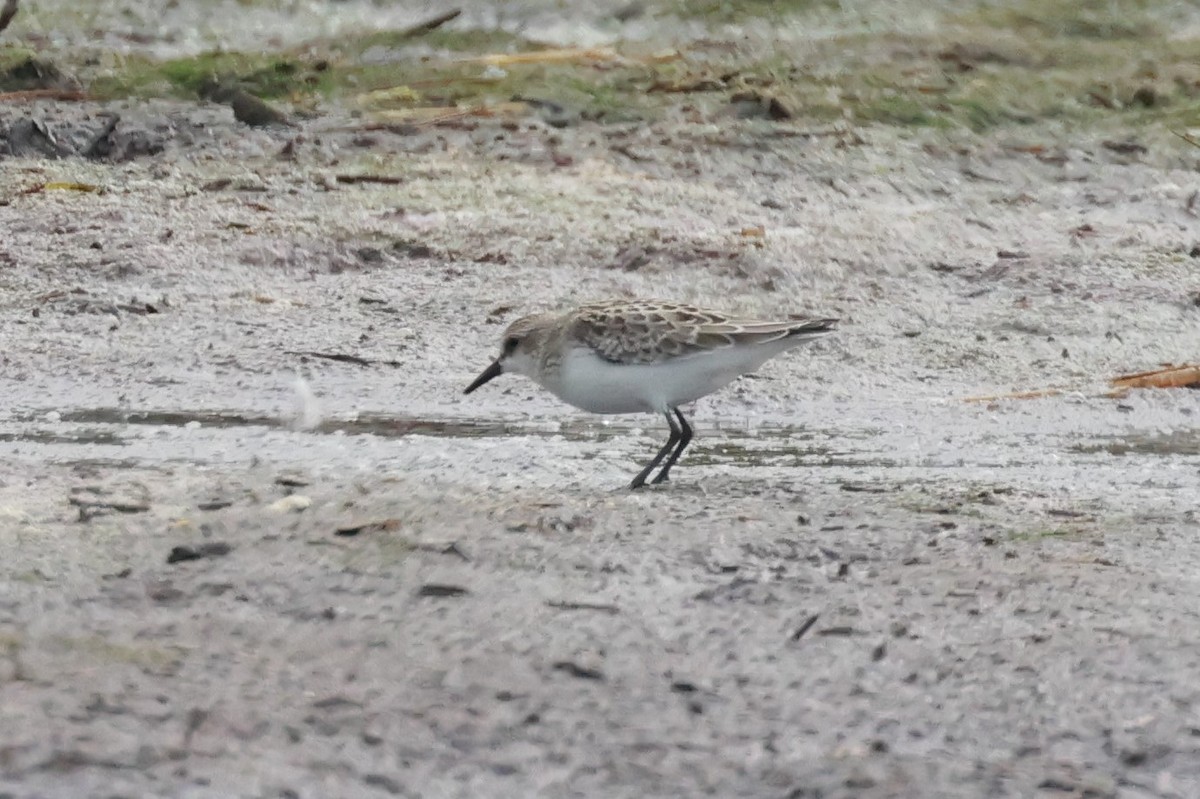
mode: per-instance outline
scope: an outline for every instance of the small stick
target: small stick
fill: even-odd
[[[405,29],[400,32],[399,36],[405,39],[410,38],[428,33],[457,18],[461,13],[461,9],[453,9],[451,10]]]
[[[1190,365],[1185,364],[1134,374],[1120,376],[1111,380],[1111,384],[1117,388],[1175,388],[1188,387],[1200,384],[1200,364]]]
[[[498,53],[466,58],[464,61],[502,66],[525,64],[611,62],[623,62],[627,61],[610,47],[598,47],[594,48],[553,48],[517,53]]]
[[[367,367],[368,366],[383,365],[395,368],[399,368],[405,364],[395,360],[373,360],[354,355],[342,353],[327,353],[315,351],[285,351],[286,354],[302,357],[309,357],[321,359]]]
[[[798,641],[812,628],[819,618],[819,614],[814,614],[805,620],[797,630],[791,634],[790,639],[793,641]]]
[[[963,401],[973,403],[990,402],[1005,399],[1028,399],[1055,396],[1059,395],[1063,393],[1062,389],[1051,388],[1049,389],[1033,390],[1016,392],[1007,394],[979,396],[964,398]]]
[[[1200,364],[1184,364],[1180,365],[1169,365],[1164,368],[1112,378],[1109,382],[1116,390],[1101,395],[1110,397],[1122,397],[1129,389],[1156,388],[1182,388],[1200,385]],[[1062,395],[1067,389],[1049,388],[1038,390],[1023,391],[1006,394],[968,397],[962,401],[972,403],[989,402],[1007,399],[1030,399]]]
[[[18,12],[19,0],[6,0],[3,6],[0,10],[0,32],[6,29]]]
[[[21,101],[43,99],[50,99],[64,101],[80,101],[88,99],[86,93],[80,91],[53,89],[33,89],[0,93],[0,101]]]
[[[1186,134],[1175,130],[1169,131],[1193,146],[1200,147],[1200,142]]]
[[[619,614],[619,609],[616,605],[584,602],[569,601],[549,600],[546,603],[549,607],[562,610],[584,610],[597,611],[614,615]]]
[[[404,183],[404,178],[393,176],[370,174],[337,174],[336,181],[343,184],[374,183],[393,185]]]

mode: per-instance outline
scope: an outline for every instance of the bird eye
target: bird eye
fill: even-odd
[[[502,350],[505,356],[512,354],[515,350],[519,343],[519,339],[513,335],[504,339]]]

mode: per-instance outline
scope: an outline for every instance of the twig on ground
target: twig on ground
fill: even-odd
[[[1124,397],[1130,389],[1162,388],[1191,388],[1200,387],[1200,364],[1171,364],[1155,370],[1114,377],[1108,381],[1114,389],[1098,395],[1113,398]],[[1069,391],[1082,391],[1086,389],[1082,388],[1051,388],[1016,392],[1005,394],[972,397],[964,398],[964,402],[978,403],[1010,399],[1030,399],[1057,396]]]
[[[1052,388],[1046,389],[1022,391],[1004,394],[968,397],[963,400],[965,402],[977,403],[984,402],[991,402],[1003,399],[1030,399],[1061,395],[1064,389]]]
[[[314,351],[286,351],[286,354],[304,357],[309,357],[328,360],[362,366],[370,366],[381,365],[397,368],[405,365],[399,361],[391,360],[373,360],[354,355],[341,353],[326,353]]]
[[[402,30],[399,34],[400,38],[405,39],[419,36],[432,31],[453,20],[461,14],[461,9],[453,9]]]
[[[391,185],[400,184],[404,182],[404,178],[393,176],[370,174],[338,174],[335,179],[339,183],[346,184],[375,183]]]
[[[0,93],[0,102],[16,102],[43,99],[49,99],[63,101],[81,101],[87,99],[87,94],[81,91],[54,89],[33,89]]]
[[[6,0],[3,6],[0,10],[0,32],[6,29],[18,12],[19,0]]]
[[[1116,388],[1176,388],[1200,385],[1200,364],[1186,365],[1172,365],[1159,369],[1133,374],[1120,376],[1111,380],[1111,384]]]
[[[595,47],[593,48],[550,48],[518,53],[497,53],[465,58],[465,62],[481,63],[501,67],[525,64],[564,64],[577,63],[588,64],[611,63],[626,63],[627,59],[623,58],[612,47]]]
[[[619,609],[616,605],[585,602],[568,601],[548,600],[546,603],[549,607],[561,610],[585,610],[596,611],[615,615],[619,613]]]
[[[790,638],[793,642],[798,641],[813,627],[818,620],[820,614],[813,614],[806,619],[800,626],[798,629],[791,634]]]
[[[1173,130],[1172,129],[1170,132],[1192,145],[1196,147],[1200,147],[1200,141],[1199,141],[1184,133]]]

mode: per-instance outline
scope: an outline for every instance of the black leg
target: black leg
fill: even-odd
[[[683,434],[669,410],[665,414],[670,430],[670,436],[667,442],[650,462],[634,479],[630,485],[631,490],[642,487],[650,474],[675,447]]]
[[[685,418],[679,410],[675,408],[674,412],[680,425],[681,433],[677,446],[657,476],[652,480],[652,484],[658,484],[669,480],[669,471],[678,460],[692,439],[693,431]]]

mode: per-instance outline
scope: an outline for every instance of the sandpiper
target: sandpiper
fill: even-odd
[[[832,331],[837,319],[790,319],[773,321],[739,318],[685,304],[647,300],[617,300],[585,305],[566,311],[535,314],[514,321],[503,334],[501,353],[464,391],[467,395],[506,371],[525,375],[562,400],[582,410],[603,414],[652,412],[664,414],[670,429],[669,440],[634,478],[629,488],[640,488],[658,465],[667,460],[651,483],[663,483],[694,435],[679,406],[714,392],[778,354]]]

